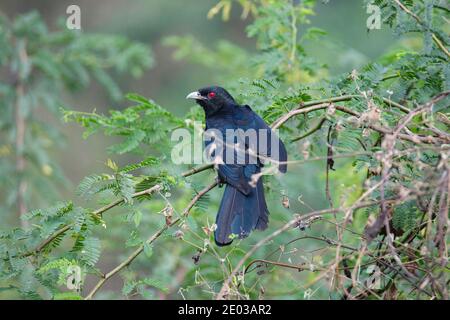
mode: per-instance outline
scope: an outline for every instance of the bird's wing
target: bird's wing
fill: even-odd
[[[248,113],[248,117],[252,120],[249,126],[258,130],[262,130],[262,133],[266,133],[259,136],[258,143],[257,151],[258,155],[262,158],[269,158],[273,161],[278,164],[278,168],[280,172],[285,173],[287,170],[287,152],[283,142],[279,139],[277,135],[265,122],[261,117],[252,110],[250,106],[246,105],[244,107]]]
[[[245,195],[250,194],[252,188],[250,184],[251,178],[254,173],[258,172],[258,169],[256,165],[227,164],[218,165],[218,170],[219,178],[224,182],[231,185]]]
[[[243,127],[231,119],[224,121],[224,119],[213,119],[213,122],[210,123],[209,127],[214,128],[220,128],[220,130],[218,129],[222,135],[216,142],[215,136],[205,143],[206,148],[213,147],[209,150],[216,150],[210,153],[213,162],[218,161],[218,174],[221,181],[231,185],[245,195],[248,195],[251,191],[251,187],[249,183],[251,176],[248,171],[256,171],[256,165],[247,169],[244,168],[249,165],[244,162],[237,162],[238,158],[242,156],[242,152],[239,153],[235,143],[238,141],[236,136],[235,141],[228,141],[226,135],[226,129],[233,129],[233,130]],[[234,155],[234,160],[229,157]]]
[[[265,122],[247,105],[240,108],[240,112],[233,114],[233,126],[229,122],[225,125],[218,126],[215,123],[214,127],[221,127],[221,132],[225,138],[226,129],[243,129],[244,131],[250,129],[255,129],[257,136],[257,146],[251,146],[246,143],[237,147],[233,144],[223,143],[223,152],[222,154],[224,163],[218,165],[218,171],[219,177],[222,181],[231,185],[237,189],[243,194],[248,195],[251,191],[252,187],[251,183],[253,175],[259,173],[263,165],[261,161],[267,162],[268,158],[277,163],[280,171],[285,173],[287,169],[287,153],[284,144]],[[243,147],[245,149],[244,156],[248,157],[242,162],[233,162],[227,161],[227,150],[231,150],[237,160],[243,153],[239,153],[238,148],[241,152]],[[255,161],[251,162],[249,158],[251,154],[255,154],[260,158]]]

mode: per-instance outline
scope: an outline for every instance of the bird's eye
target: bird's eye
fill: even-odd
[[[210,92],[209,94],[208,92],[208,98],[210,98],[210,99],[215,97],[216,94],[214,92]]]

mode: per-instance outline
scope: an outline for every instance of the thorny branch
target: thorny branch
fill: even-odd
[[[339,228],[345,229],[348,221],[364,199],[380,189],[381,197],[378,203],[381,207],[379,219],[380,223],[367,226],[366,235],[361,235],[363,243],[359,250],[354,250],[358,258],[352,273],[348,273],[344,278],[352,278],[352,285],[347,289],[342,286],[339,265],[347,260],[341,256],[339,248],[343,246],[343,239],[338,235],[338,240],[328,242],[336,246],[336,258],[325,272],[333,274],[331,278],[336,280],[335,285],[342,288],[344,295],[348,298],[359,298],[367,296],[367,288],[357,288],[361,285],[357,280],[360,270],[364,265],[360,262],[365,255],[376,258],[376,264],[394,273],[390,276],[394,278],[400,276],[405,280],[416,290],[434,298],[438,295],[444,298],[448,296],[446,278],[443,271],[439,277],[444,279],[439,285],[431,274],[435,267],[435,263],[427,270],[416,268],[411,262],[405,263],[400,256],[411,249],[407,247],[403,247],[401,242],[396,243],[391,228],[391,218],[388,214],[388,209],[404,202],[415,193],[414,199],[418,200],[420,194],[413,190],[401,189],[400,198],[393,202],[385,198],[385,191],[386,183],[390,180],[393,158],[406,150],[395,150],[395,142],[399,139],[417,144],[424,143],[434,144],[442,150],[440,166],[448,168],[448,150],[442,147],[446,140],[441,135],[419,139],[409,130],[405,130],[409,122],[416,116],[424,112],[430,111],[434,104],[449,95],[450,92],[443,92],[435,97],[429,102],[407,113],[394,129],[384,128],[374,124],[370,128],[383,134],[383,146],[384,152],[380,159],[383,164],[383,170],[380,181],[369,189],[348,209],[343,207],[321,211],[311,213],[292,220],[256,244],[236,265],[224,283],[216,298],[221,299],[232,297],[240,297],[238,289],[231,286],[242,279],[250,265],[244,266],[247,260],[259,249],[265,244],[284,232],[299,224],[304,219],[309,219],[311,215],[341,212],[345,213],[343,222],[335,224]],[[435,243],[439,248],[441,259],[441,267],[446,268],[447,259],[446,238],[448,222],[448,169],[446,169],[438,186],[441,194]],[[375,255],[369,251],[368,245],[380,232],[383,225],[385,229],[387,246],[384,255]],[[330,104],[322,103],[317,105],[293,110],[275,122],[274,127],[278,127],[295,115],[309,112],[328,107]],[[424,290],[424,281],[419,282],[416,273],[419,270],[429,275],[424,278],[434,282],[435,292],[431,293]],[[294,269],[305,270],[302,266],[276,262],[276,266]],[[336,106],[336,109],[358,117],[362,116],[357,113],[344,107]],[[433,216],[429,214],[429,228],[431,228]],[[356,295],[350,293],[351,289],[356,289],[360,292]],[[264,262],[264,259],[257,259],[249,263],[251,265],[258,261]],[[431,207],[435,201],[431,202],[429,212],[433,211]],[[429,185],[429,190],[437,187]],[[380,249],[384,242],[380,242]],[[407,241],[412,241],[411,236]],[[239,271],[244,267],[244,272]],[[384,294],[383,290],[377,291]],[[406,134],[400,134],[403,130]]]

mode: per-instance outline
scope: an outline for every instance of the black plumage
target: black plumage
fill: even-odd
[[[287,154],[284,145],[265,122],[247,105],[239,105],[227,91],[220,87],[213,86],[201,89],[186,96],[195,100],[205,111],[206,130],[215,130],[222,134],[222,141],[218,144],[217,137],[206,143],[206,148],[211,147],[211,143],[215,143],[216,149],[211,155],[216,158],[220,155],[221,162],[217,165],[219,182],[226,185],[216,220],[217,228],[215,232],[215,240],[218,246],[223,246],[231,244],[234,237],[246,238],[253,229],[263,230],[267,228],[269,213],[265,199],[262,177],[259,177],[264,164],[268,161],[274,161],[277,165],[279,171],[285,173],[287,169]],[[253,128],[257,133],[262,132],[263,134],[257,136],[256,142],[245,137],[239,140],[239,133],[233,138],[232,143],[227,143],[226,137],[229,133],[228,129],[235,130],[242,129],[241,133]],[[233,155],[232,161],[228,155]],[[241,161],[237,162],[240,156]],[[273,150],[274,146],[278,149]]]

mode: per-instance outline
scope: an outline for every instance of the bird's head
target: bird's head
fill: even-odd
[[[234,98],[223,88],[216,86],[212,86],[210,87],[206,87],[193,92],[187,95],[186,99],[192,99],[196,100],[197,104],[203,107],[204,110],[207,115],[212,114],[222,109],[236,104]]]

